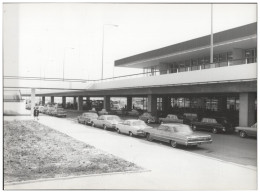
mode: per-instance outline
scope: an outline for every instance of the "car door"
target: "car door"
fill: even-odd
[[[198,127],[202,130],[207,130],[208,124],[208,118],[203,118],[199,124]]]
[[[129,126],[129,121],[124,121],[121,125],[120,123],[121,127],[120,125],[121,130],[119,130],[123,133],[128,133],[127,128],[128,124]]]
[[[98,119],[96,121],[96,126],[101,127],[103,124],[104,116],[102,116],[98,117]]]
[[[160,133],[160,140],[165,142],[169,142],[171,139],[171,128],[167,126],[163,126],[158,130]]]

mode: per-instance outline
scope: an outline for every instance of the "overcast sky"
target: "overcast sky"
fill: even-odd
[[[125,68],[113,68],[114,61],[126,57],[170,45],[195,38],[210,34],[210,14],[211,8],[209,4],[114,4],[66,3],[22,3],[18,4],[4,4],[3,8],[4,44],[4,75],[36,76],[62,78],[64,73],[65,78],[96,79],[101,79],[102,56],[104,60],[104,77],[109,77],[134,73],[137,71],[132,71]],[[256,22],[256,4],[214,4],[213,9],[214,32],[217,32],[254,22]],[[104,25],[104,50],[102,55],[102,31]],[[117,27],[103,24],[110,24],[117,25]]]

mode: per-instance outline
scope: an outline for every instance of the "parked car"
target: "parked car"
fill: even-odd
[[[139,115],[139,119],[145,121],[147,123],[156,123],[157,122],[157,118],[156,117],[151,115],[151,113],[146,112],[144,113],[140,116]]]
[[[133,109],[133,110],[127,112],[128,115],[133,116],[139,116],[140,114],[138,110]]]
[[[215,134],[221,132],[227,133],[229,132],[233,132],[234,130],[231,124],[227,122],[227,120],[223,118],[202,118],[201,122],[197,121],[191,123],[193,131],[198,130],[205,130],[210,131]]]
[[[81,115],[77,117],[78,122],[80,123],[87,124],[91,124],[93,120],[98,118],[98,114],[97,113],[87,112],[85,113],[84,113]]]
[[[183,123],[186,124],[191,125],[192,122],[197,122],[198,120],[198,115],[195,113],[184,113],[183,116]]]
[[[43,113],[44,110],[44,106],[38,106],[38,109],[40,113]]]
[[[66,117],[67,115],[66,111],[62,108],[58,107],[54,107],[51,112],[51,115],[58,117]]]
[[[165,123],[183,123],[183,119],[179,119],[177,115],[169,114],[164,118],[159,118],[159,123],[162,123],[160,124]]]
[[[194,133],[190,127],[190,126],[184,124],[176,123],[172,123],[170,124],[161,124],[158,128],[154,128],[144,129],[145,133],[146,133],[146,137],[148,141],[151,141],[155,139],[161,141],[170,143],[171,146],[175,148],[178,144],[184,145],[187,146],[195,146],[208,143],[212,143],[212,139],[210,135],[200,134]]]
[[[248,136],[251,136],[256,137],[257,135],[257,123],[256,123],[250,127],[235,127],[235,132],[238,132],[240,136],[240,137],[244,138]]]
[[[123,122],[118,116],[114,115],[102,115],[100,116],[96,119],[92,120],[92,126],[95,127],[102,127],[104,130],[109,129],[116,129],[116,125],[121,122]]]
[[[98,115],[108,115],[108,111],[107,113],[106,109],[102,109],[101,111],[98,111]]]
[[[140,136],[145,136],[145,134],[144,129],[149,128],[153,128],[149,126],[143,121],[141,120],[132,119],[128,119],[130,120],[125,120],[124,122],[117,124],[116,129],[118,133],[122,133],[129,134],[129,136],[139,135]]]

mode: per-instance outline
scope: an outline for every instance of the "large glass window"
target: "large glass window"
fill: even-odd
[[[162,108],[162,99],[163,98],[159,97],[157,99],[157,110],[160,110],[161,112]]]
[[[246,62],[249,63],[255,63],[256,61],[256,56],[257,56],[256,52],[256,48],[252,49],[245,50],[245,54]]]

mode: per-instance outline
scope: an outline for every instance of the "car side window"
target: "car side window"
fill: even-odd
[[[127,121],[126,120],[125,125],[130,125],[130,123],[131,122]]]
[[[207,123],[208,122],[207,118],[203,118],[201,122]]]
[[[211,123],[217,123],[216,119],[211,119]]]
[[[101,116],[97,119],[101,120],[104,120],[104,116]]]

